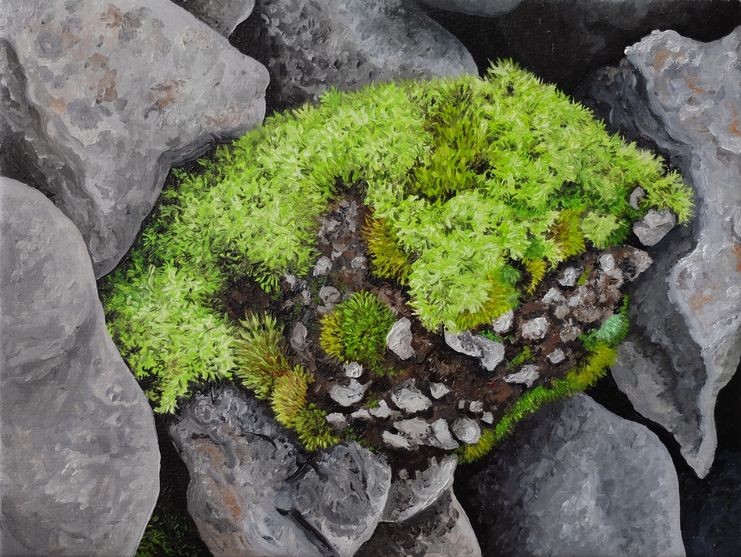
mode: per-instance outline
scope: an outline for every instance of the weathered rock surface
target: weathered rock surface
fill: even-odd
[[[189,11],[198,18],[225,37],[229,37],[236,27],[248,18],[254,7],[255,0],[172,0],[177,4]]]
[[[411,0],[381,0],[374,2],[359,0],[326,0],[322,2],[306,2],[299,0],[257,0],[253,16],[233,34],[232,42],[243,51],[266,65],[270,71],[271,83],[268,93],[269,103],[275,108],[294,106],[316,98],[330,86],[343,90],[354,90],[368,83],[402,79],[421,79],[478,72],[473,58],[457,39],[428,17]]]
[[[670,456],[656,436],[644,427],[615,416],[583,394],[566,401],[547,406],[518,425],[513,435],[499,446],[481,470],[464,481],[468,508],[483,528],[479,532],[485,555],[559,555],[582,556],[607,555],[642,555],[671,556],[684,555],[680,526],[678,483]]]
[[[613,127],[629,136],[653,142],[681,171],[696,192],[696,217],[690,228],[671,231],[653,256],[656,264],[635,283],[631,297],[631,316],[637,330],[621,348],[619,363],[612,369],[615,380],[641,414],[665,427],[676,437],[687,460],[701,478],[710,470],[716,445],[714,410],[718,392],[732,378],[741,357],[741,130],[739,122],[741,111],[741,27],[724,39],[710,43],[695,42],[672,32],[655,32],[625,51],[627,56],[620,66],[599,71],[581,93]]]
[[[381,518],[387,499],[391,481],[390,469],[385,460],[354,444],[337,446],[314,457],[307,455],[295,440],[292,433],[277,424],[268,406],[234,387],[226,386],[198,395],[184,407],[178,422],[171,427],[171,435],[190,472],[191,481],[188,493],[189,511],[198,526],[200,535],[214,555],[321,556],[328,554],[351,556],[370,538]]]
[[[444,334],[445,343],[451,348],[457,352],[479,359],[481,366],[488,371],[492,371],[504,360],[505,352],[504,344],[489,339],[483,336],[466,331],[459,333],[452,333],[446,330]]]
[[[392,483],[382,521],[387,522],[398,522],[408,520],[432,505],[447,491],[453,486],[454,474],[457,464],[457,458],[453,456],[444,456],[439,463],[434,457],[430,461],[428,467],[423,470],[415,472],[412,477],[407,474],[405,478],[396,478]]]
[[[415,352],[412,346],[412,341],[411,322],[407,317],[403,317],[393,324],[386,338],[387,348],[402,360],[406,360],[415,357]]]
[[[0,491],[2,495],[0,537],[3,555],[133,555],[155,504],[159,490],[159,452],[151,407],[108,336],[92,269],[83,239],[73,223],[39,192],[14,180],[0,177],[0,399],[1,444],[0,449]]]
[[[430,15],[460,39],[475,57],[482,70],[488,67],[489,61],[505,56],[510,56],[548,82],[554,82],[570,91],[589,73],[620,58],[625,47],[634,43],[655,29],[672,29],[697,39],[706,41],[716,39],[731,31],[741,20],[741,3],[723,0],[572,0],[567,1],[545,0],[522,0],[514,10],[496,17],[479,17],[487,14],[479,12],[478,16],[466,16],[474,10],[455,9],[463,13],[450,13],[455,5],[497,6],[497,2],[469,0],[423,0],[427,4],[441,9],[429,11]]]
[[[168,0],[3,0],[0,12],[0,119],[9,132],[1,141],[22,155],[19,170],[34,177],[34,181],[81,230],[98,276],[108,273],[128,250],[143,221],[156,202],[170,166],[193,158],[207,147],[212,140],[236,137],[262,121],[268,76],[264,67],[234,50],[225,39]]]
[[[422,0],[423,3],[431,7],[443,10],[471,15],[489,17],[493,17],[508,13],[514,10],[523,0]]]

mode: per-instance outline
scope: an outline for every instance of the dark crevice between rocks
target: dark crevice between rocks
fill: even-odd
[[[486,18],[426,8],[428,14],[462,42],[472,55],[480,71],[486,70],[493,59],[511,58],[546,81],[555,83],[569,94],[587,74],[602,66],[617,64],[624,54],[625,47],[632,45],[655,29],[672,29],[684,36],[703,41],[710,41],[724,37],[741,23],[741,3],[722,0],[673,0],[653,1],[645,9],[647,14],[628,28],[620,28],[620,22],[611,20],[607,11],[615,12],[618,8],[608,6],[603,17],[597,2],[558,2],[551,0],[525,0],[513,12],[494,18]],[[623,10],[636,10],[641,7],[638,2],[628,3]]]

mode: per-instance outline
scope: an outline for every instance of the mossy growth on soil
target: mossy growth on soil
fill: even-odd
[[[206,382],[233,379],[271,402],[279,421],[294,430],[309,449],[327,447],[339,439],[325,421],[326,381],[291,355],[285,326],[268,314],[232,315],[229,310],[230,289],[236,284],[257,284],[268,298],[267,307],[285,307],[281,281],[288,275],[310,279],[318,256],[317,239],[323,216],[334,201],[352,194],[361,200],[365,221],[361,232],[375,281],[395,290],[403,301],[394,311],[409,314],[424,334],[480,329],[508,310],[524,304],[560,264],[591,250],[613,247],[628,239],[631,223],[652,208],[669,209],[684,223],[692,216],[692,197],[687,187],[658,157],[608,133],[589,111],[506,60],[493,66],[485,76],[377,85],[352,93],[326,92],[319,104],[272,116],[264,124],[203,162],[201,172],[175,172],[180,184],[163,192],[163,200],[125,265],[111,275],[103,292],[111,335],[159,412],[172,412],[191,389]],[[512,396],[499,419],[477,444],[462,450],[463,461],[482,455],[520,418],[544,403],[583,389],[597,379],[614,358],[614,346],[627,326],[617,317],[585,336],[583,360],[569,371]],[[336,362],[358,359],[389,382],[378,347],[394,320],[389,309],[345,284],[345,302],[324,317],[324,346]],[[636,210],[628,201],[636,186],[647,192]]]

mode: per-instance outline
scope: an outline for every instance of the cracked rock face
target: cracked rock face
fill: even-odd
[[[741,52],[741,27],[720,41],[703,43],[687,39],[672,31],[655,32],[626,50],[626,57],[619,66],[601,70],[585,85],[581,94],[616,129],[630,137],[652,140],[680,170],[696,192],[696,215],[690,229],[677,229],[668,234],[654,255],[655,265],[637,281],[631,293],[631,321],[635,324],[634,331],[620,349],[619,364],[613,368],[613,377],[640,413],[665,427],[679,442],[683,456],[701,478],[709,471],[717,444],[714,411],[717,394],[733,376],[741,357],[741,123],[741,72],[738,65]]]
[[[73,223],[37,190],[7,178],[0,178],[0,348],[0,421],[3,430],[0,446],[0,491],[2,495],[2,516],[0,523],[3,555],[134,555],[159,493],[159,451],[151,408],[108,335],[92,269],[84,241]]]
[[[3,147],[20,154],[10,167],[19,166],[79,228],[85,240],[97,278],[112,270],[134,241],[141,224],[156,202],[171,165],[195,158],[215,139],[235,138],[262,121],[268,74],[264,67],[232,48],[224,38],[168,0],[4,0],[0,16],[0,129],[4,128]]]
[[[513,435],[501,444],[484,466],[461,486],[482,529],[478,532],[485,554],[508,556],[523,555],[652,555],[677,556],[685,553],[680,530],[679,497],[677,477],[669,454],[656,436],[643,426],[617,417],[583,394],[571,399],[549,405],[519,424]]]
[[[216,556],[249,555],[311,557],[333,554],[350,557],[373,534],[385,509],[391,482],[391,471],[385,460],[354,444],[337,446],[313,458],[303,451],[290,432],[276,423],[268,406],[247,393],[228,386],[198,395],[184,406],[178,421],[170,428],[170,433],[192,477],[188,492],[188,508],[198,527],[200,536]]]
[[[231,40],[244,52],[257,59],[268,67],[271,77],[269,100],[277,109],[316,100],[330,85],[342,90],[354,90],[373,81],[380,82],[396,79],[424,79],[478,72],[473,58],[458,40],[426,15],[414,2],[407,0],[379,0],[371,3],[361,0],[325,0],[321,2],[306,2],[302,0],[258,0],[250,20],[235,33]]]

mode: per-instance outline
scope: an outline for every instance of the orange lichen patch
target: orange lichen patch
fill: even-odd
[[[167,107],[176,102],[178,95],[182,86],[185,82],[182,80],[169,80],[151,87],[150,99],[151,98],[154,104],[153,108],[161,112]]]
[[[695,313],[699,313],[706,304],[714,300],[713,296],[707,293],[703,292],[699,292],[689,297],[689,302],[690,306]]]
[[[732,247],[732,250],[737,260],[736,269],[735,267],[736,272],[741,272],[741,247],[738,243],[734,243]]]
[[[109,3],[100,15],[100,19],[105,23],[107,28],[116,28],[121,26],[124,17],[123,14],[119,8]]]
[[[67,107],[66,101],[62,98],[55,97],[51,96],[49,100],[49,107],[54,111],[59,114],[64,113]]]
[[[89,67],[94,70],[102,70],[107,68],[109,59],[108,57],[96,52],[86,59],[86,67]]]
[[[741,131],[739,128],[739,117],[737,112],[734,108],[732,111],[733,117],[728,129],[731,134],[738,137],[741,137]]]
[[[662,69],[667,59],[670,57],[671,53],[667,48],[662,48],[656,52],[653,59],[653,65],[655,69]]]
[[[705,92],[705,89],[701,87],[697,84],[697,77],[691,76],[686,78],[686,83],[689,89],[693,92],[699,94]]]

